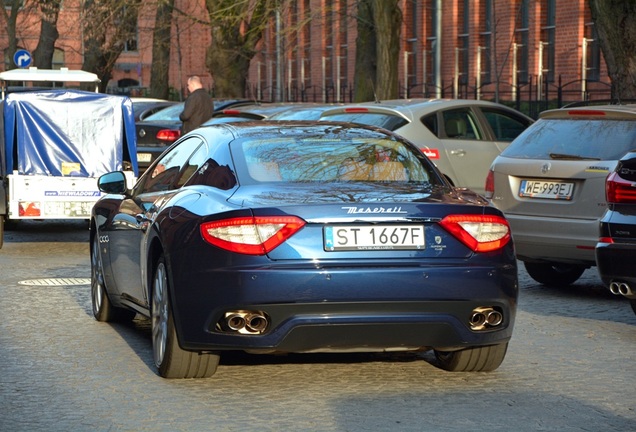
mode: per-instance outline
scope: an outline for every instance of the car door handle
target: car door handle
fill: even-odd
[[[457,149],[459,150],[451,150],[450,153],[451,155],[464,156],[466,153],[466,151],[462,149]]]

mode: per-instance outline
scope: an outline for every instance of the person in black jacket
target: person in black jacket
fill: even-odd
[[[185,101],[184,108],[179,117],[182,122],[181,133],[185,134],[195,129],[212,117],[214,107],[212,98],[203,87],[200,77],[195,75],[188,78],[187,84],[189,95]]]

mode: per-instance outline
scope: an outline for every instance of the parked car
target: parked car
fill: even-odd
[[[478,100],[420,99],[407,100],[401,99],[376,103],[372,102],[339,107],[324,111],[320,118],[326,120],[348,121],[381,127],[395,132],[412,141],[433,161],[452,184],[459,187],[466,187],[483,194],[486,175],[493,160],[516,137],[533,122],[531,118],[509,107],[491,102]]]
[[[440,367],[453,371],[489,371],[497,368],[504,359],[514,323],[518,292],[517,269],[509,228],[503,214],[477,193],[453,188],[415,145],[390,132],[342,123],[260,121],[204,126],[181,138],[155,161],[131,190],[126,189],[121,172],[103,175],[98,184],[105,195],[94,208],[90,230],[92,312],[98,321],[131,320],[137,312],[150,318],[154,361],[160,375],[169,378],[202,377],[214,375],[221,354],[227,350],[244,350],[252,353],[342,351],[435,351]]]
[[[162,99],[139,97],[133,97],[129,99],[131,99],[133,107],[135,122],[143,120],[147,117],[161,110],[162,109],[177,103],[177,102]]]
[[[284,102],[278,103],[262,103],[242,104],[239,106],[233,106],[222,109],[216,110],[212,118],[203,124],[205,125],[233,122],[239,122],[272,119],[277,113],[287,111],[295,107],[306,106],[302,103]]]
[[[560,286],[574,283],[586,269],[596,265],[595,248],[598,238],[598,223],[607,206],[605,198],[605,179],[615,169],[618,161],[625,153],[636,147],[636,105],[619,106],[599,106],[552,110],[541,113],[539,120],[518,137],[493,163],[486,185],[486,195],[494,205],[506,214],[514,234],[517,257],[522,260],[529,275],[542,284]]]
[[[286,109],[273,114],[269,118],[269,120],[319,120],[323,112],[336,107],[345,105],[344,104],[334,103],[305,103],[301,104],[292,104]]]
[[[608,176],[605,184],[606,198],[608,207],[600,221],[600,237],[595,250],[596,260],[600,277],[614,295],[622,295],[628,299],[635,314],[636,312],[636,145],[631,151],[622,157],[614,171]]]
[[[182,122],[179,116],[183,110],[184,102],[177,102],[170,106],[144,118],[145,119],[136,122],[136,126],[139,170],[143,173],[147,168],[163,151],[177,140],[181,135],[181,126]],[[231,108],[253,103],[251,101],[232,99],[221,99],[219,100],[214,100],[215,111]]]

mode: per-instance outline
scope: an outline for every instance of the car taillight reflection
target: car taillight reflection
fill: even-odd
[[[621,178],[617,172],[612,172],[608,177],[606,181],[606,199],[608,203],[636,203],[636,183]]]
[[[305,225],[305,221],[295,216],[259,216],[255,217],[241,217],[203,223],[200,228],[203,238],[211,244],[229,251],[251,255],[264,255],[278,246],[298,231]]]
[[[156,138],[163,141],[171,141],[169,142],[175,141],[179,138],[181,134],[180,130],[179,130],[163,129],[165,130],[161,130],[156,134]]]

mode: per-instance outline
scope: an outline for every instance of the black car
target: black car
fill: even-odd
[[[613,294],[621,295],[629,299],[632,308],[636,314],[636,151],[631,151],[621,158],[615,170],[606,178],[606,198],[608,207],[600,221],[600,237],[595,249],[596,261],[601,278]]]
[[[386,130],[334,122],[254,122],[215,124],[192,131],[164,152],[129,191],[122,172],[107,173],[99,181],[100,191],[107,193],[93,206],[90,241],[93,316],[99,321],[131,320],[137,313],[150,317],[154,360],[160,375],[168,378],[205,377],[215,373],[222,352],[236,350],[259,353],[434,351],[440,367],[452,371],[492,371],[503,362],[514,325],[518,292],[517,269],[509,226],[502,213],[473,191],[453,188],[432,163],[414,144]]]
[[[182,121],[179,116],[183,110],[184,102],[172,102],[170,105],[158,111],[143,118],[136,122],[137,146],[139,172],[143,173],[152,162],[167,148],[180,138]],[[233,107],[252,104],[250,100],[223,99],[214,101],[215,113]]]

